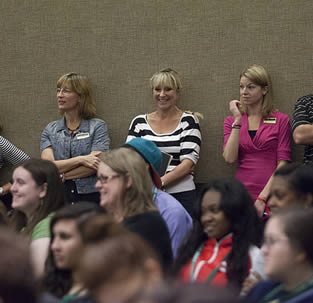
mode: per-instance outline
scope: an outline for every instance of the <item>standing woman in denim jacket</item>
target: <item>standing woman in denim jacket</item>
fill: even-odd
[[[95,188],[96,178],[96,171],[100,161],[98,157],[102,151],[107,151],[110,143],[107,126],[103,120],[95,118],[96,111],[95,100],[88,79],[83,75],[75,73],[69,73],[60,77],[57,83],[57,101],[59,112],[64,116],[59,120],[53,121],[47,125],[42,134],[40,147],[42,159],[46,159],[54,162],[58,168],[65,185],[66,193],[68,202],[73,203],[82,200],[99,203],[99,194]]]

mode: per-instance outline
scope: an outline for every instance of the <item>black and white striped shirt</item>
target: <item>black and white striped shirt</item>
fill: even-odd
[[[140,137],[154,142],[159,147],[161,151],[171,154],[174,157],[168,167],[167,172],[169,172],[177,166],[185,159],[190,159],[195,165],[199,158],[201,142],[201,136],[199,123],[198,119],[194,115],[184,112],[176,128],[173,132],[166,134],[158,134],[154,132],[148,123],[146,115],[138,115],[131,122],[128,134],[127,142],[136,137]],[[167,188],[167,192],[174,193],[191,190],[195,188],[192,175],[188,175],[176,185]]]
[[[313,95],[308,95],[302,97],[298,99],[295,105],[292,122],[291,120],[292,131],[294,131],[297,126],[302,125],[309,124],[313,124]],[[304,163],[312,165],[313,163],[313,145],[307,145],[305,146],[304,157]]]
[[[0,137],[0,168],[3,166],[4,162],[8,162],[13,165],[17,165],[21,163],[26,160],[30,159],[30,157],[24,152],[18,148],[9,141],[3,137],[1,135]]]

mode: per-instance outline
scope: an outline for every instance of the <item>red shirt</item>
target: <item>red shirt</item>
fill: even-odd
[[[227,285],[226,268],[226,261],[223,260],[227,254],[231,251],[232,247],[232,239],[231,235],[228,235],[222,239],[218,242],[213,238],[207,240],[204,246],[200,255],[197,259],[194,265],[193,270],[192,277],[192,281],[202,282],[206,282],[212,271],[217,267],[220,267],[211,281],[211,285],[216,286],[222,286],[222,287]],[[180,278],[184,281],[190,281],[191,270],[192,264],[192,259],[181,270],[180,274]]]

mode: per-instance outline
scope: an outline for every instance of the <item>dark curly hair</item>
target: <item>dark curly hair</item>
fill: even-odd
[[[276,171],[275,170],[274,176],[277,176],[285,178],[290,186],[288,188],[295,192],[298,197],[302,197],[309,194],[313,197],[313,167],[299,163],[295,162],[293,163],[289,163],[283,166]]]
[[[178,254],[174,267],[174,274],[177,274],[180,269],[191,259],[198,248],[208,239],[201,222],[202,210],[201,206],[203,197],[207,191],[213,190],[221,193],[221,202],[220,200],[221,209],[231,224],[232,240],[232,249],[227,258],[227,274],[228,284],[235,288],[240,289],[243,282],[248,273],[249,261],[248,251],[251,244],[259,246],[263,235],[261,222],[257,215],[252,199],[243,184],[236,179],[227,177],[228,178],[217,178],[210,181],[202,187],[199,197],[194,206],[194,218],[193,227],[180,248]]]

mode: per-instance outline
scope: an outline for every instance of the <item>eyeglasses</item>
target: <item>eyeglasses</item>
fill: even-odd
[[[102,184],[106,184],[112,180],[112,179],[117,178],[121,176],[122,175],[118,174],[116,175],[111,175],[107,176],[101,175],[102,176],[97,176],[97,181],[98,181]]]

